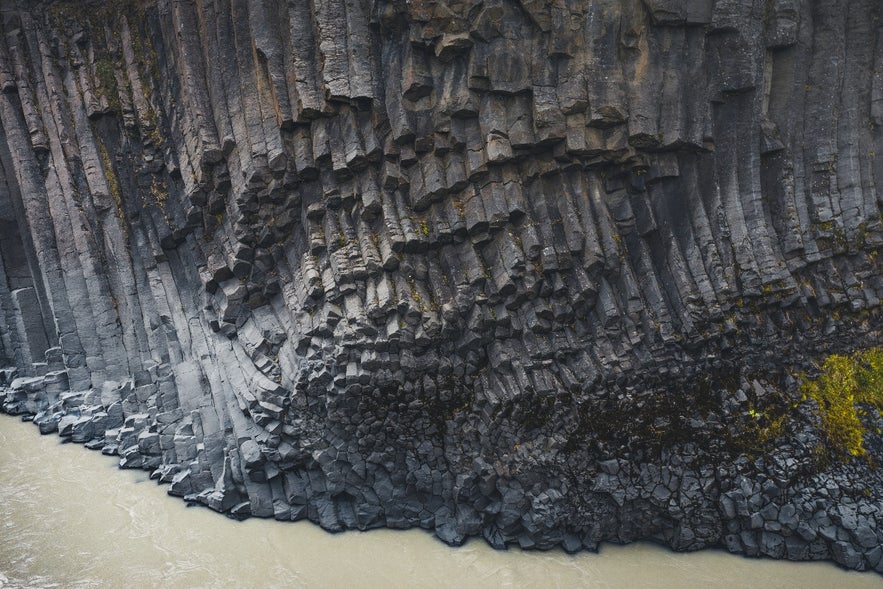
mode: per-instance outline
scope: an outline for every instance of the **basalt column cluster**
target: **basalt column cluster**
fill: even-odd
[[[865,407],[867,457],[852,459],[829,452],[815,402],[801,398],[797,382],[829,354],[875,345],[880,333],[883,153],[883,10],[877,0],[26,0],[1,0],[0,10],[0,336],[2,409],[152,473],[174,494],[235,517],[309,518],[327,529],[422,526],[452,544],[480,535],[496,546],[595,548],[599,542],[654,538],[683,551],[721,545],[735,552],[793,559],[832,559],[849,568],[883,570],[883,444],[879,411]]]

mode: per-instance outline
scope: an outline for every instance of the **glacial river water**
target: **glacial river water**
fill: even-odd
[[[724,587],[826,589],[883,588],[883,578],[877,575],[846,572],[826,563],[792,563],[741,558],[718,550],[680,555],[648,543],[622,546],[604,545],[599,554],[568,555],[563,552],[494,551],[479,540],[451,549],[423,531],[378,531],[332,535],[307,522],[289,524],[253,519],[238,523],[201,508],[187,508],[182,500],[171,498],[143,472],[119,471],[115,460],[70,444],[62,445],[56,435],[41,437],[34,426],[0,415],[0,588],[39,587],[76,588],[252,588],[467,588],[471,587],[606,588],[705,588]]]

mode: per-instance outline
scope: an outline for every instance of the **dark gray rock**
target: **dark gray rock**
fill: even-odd
[[[866,459],[851,460],[829,444],[816,401],[803,401],[796,373],[812,374],[827,355],[878,345],[882,322],[880,156],[883,151],[883,72],[878,1],[770,2],[764,11],[712,0],[578,3],[413,1],[212,3],[8,0],[0,21],[0,367],[0,409],[120,459],[121,467],[147,469],[175,495],[235,517],[309,518],[330,530],[425,526],[451,545],[482,534],[494,547],[596,549],[600,542],[654,538],[683,551],[725,545],[730,551],[792,559],[833,559],[846,567],[879,570],[883,498],[881,414],[864,411]]]

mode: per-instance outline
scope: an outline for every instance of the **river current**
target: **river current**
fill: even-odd
[[[332,535],[307,522],[288,524],[264,520],[233,521],[202,508],[188,508],[183,501],[166,496],[166,488],[149,480],[145,472],[117,470],[115,460],[72,444],[62,444],[56,435],[42,437],[34,426],[0,415],[0,588],[300,588],[412,588],[423,587],[660,588],[715,587],[881,589],[883,581],[879,575],[848,572],[826,563],[795,563],[745,558],[714,550],[682,555],[645,542],[626,546],[603,545],[599,554],[583,553],[574,556],[561,552],[495,551],[477,539],[452,549],[421,530],[354,532]]]

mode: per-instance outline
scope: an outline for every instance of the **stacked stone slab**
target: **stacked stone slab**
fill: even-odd
[[[877,180],[883,169],[883,39],[876,0],[430,1],[141,0],[129,3],[10,0],[0,10],[0,356],[14,370],[0,371],[5,410],[151,472],[175,494],[236,517],[308,518],[331,530],[421,526],[454,544],[482,534],[493,546],[595,548],[599,542],[654,538],[683,551],[718,545],[745,554],[795,559],[832,559],[849,568],[883,570],[883,476],[865,461],[820,463],[817,408],[801,400],[792,376],[830,353],[878,343],[883,285],[877,253],[883,241]],[[780,436],[757,448],[758,416],[786,417]],[[883,460],[879,435],[866,438],[871,464]],[[880,426],[880,413],[868,410],[869,432]]]

